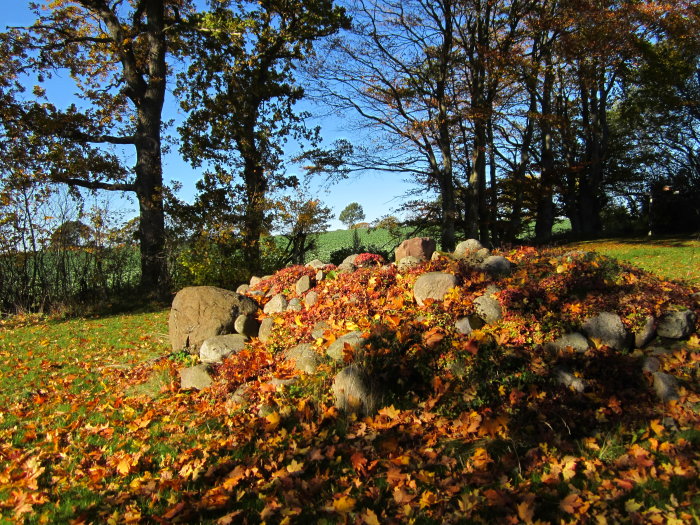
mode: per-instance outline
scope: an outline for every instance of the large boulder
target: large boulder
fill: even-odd
[[[694,331],[696,318],[694,313],[690,310],[667,312],[659,319],[657,330],[658,335],[662,337],[676,339],[683,339],[687,337]]]
[[[617,314],[609,312],[602,312],[596,316],[589,318],[582,326],[584,332],[588,338],[595,341],[600,345],[604,345],[617,350],[626,350],[629,346],[630,340],[625,328],[620,318]]]
[[[436,248],[436,244],[434,240],[427,237],[417,237],[405,240],[395,249],[395,261],[400,261],[406,257],[415,257],[421,260],[430,260],[432,255]]]
[[[215,336],[204,341],[199,350],[199,358],[202,363],[220,363],[222,359],[234,353],[240,352],[244,347],[247,340],[246,336],[239,334],[229,334],[225,335]]]
[[[345,368],[338,373],[333,381],[332,388],[335,400],[335,406],[347,413],[352,413],[360,415],[369,416],[373,415],[379,407],[381,400],[381,396],[377,387],[372,383],[371,379],[365,371],[357,365],[353,364]]]
[[[219,335],[233,333],[235,321],[240,315],[253,315],[258,309],[258,305],[250,298],[228,290],[210,286],[186,287],[178,292],[174,298],[169,318],[169,337],[173,352],[188,348],[191,353],[196,353],[206,339]]]
[[[449,273],[437,272],[430,272],[422,275],[417,279],[414,288],[414,297],[417,303],[422,307],[426,299],[431,299],[439,301],[443,300],[444,296],[453,288],[457,286],[457,279],[455,275]]]

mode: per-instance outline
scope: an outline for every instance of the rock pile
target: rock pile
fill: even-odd
[[[381,406],[386,385],[369,371],[383,350],[380,330],[374,333],[369,320],[364,327],[334,316],[322,317],[332,304],[335,313],[365,308],[368,319],[377,319],[376,327],[391,325],[399,342],[412,336],[402,332],[400,312],[408,300],[421,315],[410,321],[428,326],[432,317],[451,320],[433,327],[423,338],[423,347],[431,348],[447,336],[458,342],[482,339],[488,333],[498,333],[498,344],[519,340],[508,323],[524,310],[536,312],[545,320],[551,316],[536,305],[544,300],[576,313],[587,295],[585,275],[574,275],[569,296],[558,298],[544,278],[536,292],[523,291],[529,275],[518,276],[518,260],[492,253],[473,238],[459,243],[453,253],[436,252],[434,240],[423,238],[405,240],[396,250],[396,264],[379,266],[381,259],[353,254],[337,267],[315,260],[305,266],[282,270],[273,276],[254,278],[235,292],[212,287],[183,288],[174,299],[169,321],[170,339],[174,352],[185,349],[198,355],[201,364],[181,371],[181,388],[206,389],[212,382],[211,369],[216,365],[250,345],[271,345],[296,374],[314,375],[320,371],[336,373],[331,386],[338,409],[369,416]],[[662,402],[678,398],[678,380],[662,370],[660,359],[665,341],[686,339],[696,332],[697,314],[690,298],[685,305],[648,315],[633,323],[615,310],[590,311],[590,315],[574,317],[542,336],[542,341],[519,343],[537,345],[554,357],[549,374],[555,381],[574,392],[583,393],[590,386],[581,373],[557,362],[558,356],[583,355],[604,347],[621,353],[640,352],[640,370]],[[540,264],[552,264],[552,276],[569,270],[567,265],[580,264],[589,255],[571,254]],[[364,283],[363,294],[350,293],[337,284],[344,278]],[[272,379],[271,388],[287,388],[293,379]],[[242,403],[250,386],[241,386],[233,398]],[[384,305],[381,315],[373,310],[375,303]],[[288,339],[292,333],[304,334],[297,340]]]

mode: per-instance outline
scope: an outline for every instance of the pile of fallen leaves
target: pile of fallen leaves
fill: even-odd
[[[663,370],[679,380],[679,400],[663,404],[655,397],[651,376],[641,371],[648,350],[621,352],[600,345],[585,352],[548,350],[546,343],[580,326],[585,318],[603,311],[617,312],[630,332],[642,326],[647,316],[678,308],[699,309],[690,289],[600,256],[522,249],[502,254],[517,265],[511,274],[496,279],[462,262],[442,258],[400,273],[395,266],[368,266],[351,273],[331,272],[313,288],[319,295],[314,307],[278,314],[267,345],[255,339],[217,368],[215,385],[202,392],[179,392],[173,378],[189,357],[176,355],[133,366],[96,368],[88,358],[82,366],[97,387],[69,390],[81,375],[63,376],[46,363],[47,386],[13,399],[0,420],[0,507],[4,516],[39,522],[138,522],[297,523],[589,522],[633,522],[686,523],[700,518],[700,397],[699,380],[700,339],[665,344],[658,357]],[[361,364],[384,390],[384,405],[374,417],[357,418],[334,409],[330,386],[336,372],[351,361]],[[326,359],[314,374],[297,374],[282,356],[298,343],[310,343],[321,355],[334,340],[352,330],[360,330],[370,341],[360,356],[346,347],[343,364]],[[464,336],[455,329],[455,319],[476,313],[473,300],[495,284],[505,318]],[[458,277],[459,285],[442,300],[417,307],[412,292],[417,277],[427,271],[448,271]],[[306,267],[291,267],[255,285],[250,292],[273,292],[295,297],[294,283],[303,275],[315,275]],[[570,390],[554,381],[554,368],[563,364],[587,381],[586,392]],[[313,338],[311,329],[322,320],[327,325],[323,337]],[[246,385],[245,403],[231,394]]]

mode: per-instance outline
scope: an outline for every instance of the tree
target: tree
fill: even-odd
[[[140,217],[139,234],[141,260],[141,285],[144,290],[163,294],[168,292],[168,278],[164,250],[165,237],[164,224],[161,134],[163,126],[162,112],[168,75],[166,56],[177,37],[176,27],[182,13],[189,10],[189,0],[140,0],[127,3],[107,0],[62,0],[52,3],[31,27],[14,29],[1,36],[13,52],[5,58],[22,61],[19,74],[36,75],[40,83],[59,71],[67,71],[75,83],[82,108],[73,105],[61,110],[46,100],[43,87],[34,88],[34,101],[26,102],[15,99],[16,119],[10,122],[15,139],[43,141],[41,168],[49,181],[86,189],[128,192],[135,194],[138,201]],[[132,147],[136,158],[133,168],[126,168],[110,147]]]
[[[356,223],[360,222],[365,219],[365,215],[362,207],[358,202],[353,202],[346,206],[340,214],[338,219],[349,229]]]
[[[296,112],[295,105],[304,97],[304,91],[295,79],[295,70],[303,59],[313,52],[313,42],[335,32],[348,23],[344,10],[333,5],[332,0],[313,0],[305,2],[274,0],[259,2],[237,1],[214,2],[212,11],[195,15],[185,52],[191,57],[191,63],[186,72],[179,77],[177,91],[183,97],[181,105],[189,113],[180,130],[183,140],[180,151],[195,166],[208,165],[209,169],[210,189],[232,187],[243,196],[244,210],[240,218],[243,251],[250,270],[255,273],[260,269],[260,237],[269,221],[265,214],[268,191],[296,186],[299,180],[282,172],[284,145],[290,138],[301,144],[308,141],[315,146],[318,141],[318,131],[308,129],[305,124],[306,114]],[[243,184],[233,182],[240,176]]]
[[[333,217],[332,210],[324,205],[319,199],[308,199],[308,188],[299,188],[294,195],[286,195],[277,202],[277,212],[275,222],[279,224],[278,228],[283,237],[287,240],[287,244],[284,248],[282,258],[279,262],[281,267],[291,264],[303,264],[306,253],[315,248],[315,237],[328,228],[328,223]]]

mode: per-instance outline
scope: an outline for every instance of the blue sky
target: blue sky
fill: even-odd
[[[401,203],[401,196],[412,186],[400,175],[372,172],[359,175],[331,186],[326,190],[322,189],[325,181],[317,179],[312,183],[312,187],[320,199],[333,210],[335,217],[330,226],[331,230],[345,228],[337,219],[340,212],[351,202],[357,202],[363,207],[368,223],[390,213]],[[183,200],[191,202],[194,196],[194,185],[201,172],[193,169],[183,161],[174,145],[164,157],[164,174],[166,182],[179,181],[183,186],[177,196]],[[30,24],[35,19],[28,7],[29,2],[21,0],[10,0],[3,2],[4,16],[0,28],[4,30],[5,26],[20,26]],[[353,142],[354,135],[343,127],[343,119],[327,117],[312,125],[321,125],[324,144],[329,145],[338,138],[345,138]],[[67,74],[58,78],[49,85],[47,92],[50,101],[58,105],[71,99],[74,87]],[[164,118],[180,121],[183,116],[171,94],[166,101]],[[127,216],[137,215],[135,199],[124,198],[117,201],[115,206],[125,211]],[[292,173],[297,169],[293,166],[289,166]],[[314,108],[309,106],[308,111],[314,112]]]

